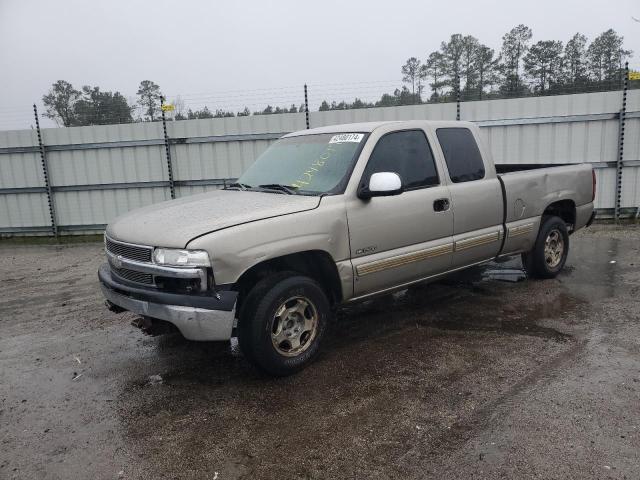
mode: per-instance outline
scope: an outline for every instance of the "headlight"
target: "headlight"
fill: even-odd
[[[156,248],[153,253],[153,259],[155,263],[160,265],[175,266],[202,267],[210,267],[210,260],[206,251],[200,250],[186,250],[176,249]]]

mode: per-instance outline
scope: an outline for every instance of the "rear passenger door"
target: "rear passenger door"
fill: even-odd
[[[502,239],[503,200],[501,187],[492,163],[488,165],[484,161],[476,139],[472,131],[465,127],[436,128],[436,133],[446,164],[450,182],[449,187],[454,215],[453,228],[454,251],[453,256],[453,268],[465,266],[495,257],[499,252]]]
[[[453,216],[449,204],[449,190],[439,173],[433,153],[424,131],[420,129],[388,132],[379,138],[368,160],[360,180],[360,186],[367,185],[372,174],[380,172],[395,172],[402,178],[404,190],[400,195],[376,197],[366,200],[355,198],[351,200],[347,210],[352,261],[355,273],[354,292],[357,297],[386,289],[449,270],[451,261]]]

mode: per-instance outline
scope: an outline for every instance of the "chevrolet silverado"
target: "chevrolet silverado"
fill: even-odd
[[[200,341],[227,340],[236,335],[244,356],[259,369],[276,376],[290,375],[306,366],[316,357],[336,307],[439,278],[449,273],[501,257],[519,254],[530,277],[552,278],[564,267],[569,247],[569,234],[591,223],[596,184],[592,168],[587,164],[556,165],[494,164],[476,125],[465,122],[431,121],[390,121],[330,126],[291,133],[270,145],[236,182],[226,188],[144,207],[127,213],[108,225],[105,235],[106,262],[99,270],[99,279],[108,307],[114,311],[130,310],[150,322],[170,322],[188,339]]]

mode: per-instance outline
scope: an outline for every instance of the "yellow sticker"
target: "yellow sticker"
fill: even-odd
[[[629,80],[640,80],[640,72],[636,71],[630,71],[628,76]]]
[[[171,104],[163,104],[161,108],[163,109],[161,110],[166,112],[169,111],[174,111],[175,109],[175,105]]]

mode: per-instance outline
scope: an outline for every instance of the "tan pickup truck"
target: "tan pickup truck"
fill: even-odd
[[[338,306],[434,279],[464,268],[504,256],[519,254],[530,277],[552,278],[563,268],[569,248],[569,234],[591,223],[596,180],[590,165],[495,165],[474,124],[464,122],[398,121],[330,126],[291,133],[272,144],[235,183],[224,189],[156,204],[127,213],[108,225],[105,236],[107,263],[99,269],[99,280],[109,308],[115,311],[127,310],[141,315],[149,322],[170,322],[188,339],[202,341],[227,340],[236,335],[246,359],[271,375],[287,375],[304,368],[317,355],[331,317]]]

